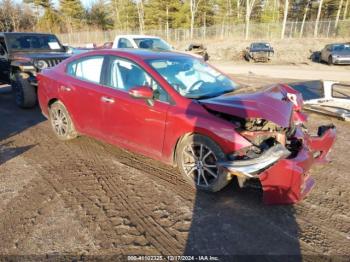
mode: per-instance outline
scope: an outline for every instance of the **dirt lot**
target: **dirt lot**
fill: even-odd
[[[215,61],[230,61],[239,62],[247,64],[242,57],[242,51],[253,42],[269,42],[273,47],[275,52],[270,63],[278,65],[316,64],[309,59],[312,52],[319,51],[326,45],[332,43],[341,43],[350,42],[350,38],[332,38],[318,39],[306,38],[300,39],[296,38],[292,39],[288,38],[283,39],[260,39],[256,40],[228,39],[222,39],[208,40],[204,43],[207,47],[210,56],[210,60]],[[187,46],[184,44],[177,47],[181,50],[184,50]]]
[[[332,162],[325,166],[316,166],[310,171],[318,184],[306,200],[294,206],[264,206],[261,202],[261,191],[250,189],[241,190],[231,184],[218,194],[201,193],[191,189],[174,169],[152,160],[128,152],[87,137],[81,137],[70,142],[59,142],[52,133],[48,122],[42,117],[38,108],[31,110],[21,110],[14,107],[9,88],[0,88],[0,250],[2,255],[32,255],[57,254],[71,256],[140,254],[169,255],[191,254],[210,255],[274,255],[265,261],[301,261],[301,256],[307,261],[335,258],[339,261],[350,261],[350,164],[349,159],[350,137],[350,124],[318,115],[310,115],[310,127],[313,131],[319,124],[332,122],[337,126],[338,138],[331,154]],[[278,80],[251,76],[235,76],[239,82],[252,84],[269,84]],[[237,257],[250,262],[254,258]],[[296,255],[288,258],[277,255]],[[327,255],[327,257],[315,257],[315,255]],[[231,257],[222,257],[227,261]]]

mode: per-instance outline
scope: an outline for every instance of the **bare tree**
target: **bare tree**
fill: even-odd
[[[169,37],[169,7],[167,4],[166,9],[166,38],[168,41]]]
[[[343,20],[345,20],[347,16],[348,7],[349,3],[349,0],[347,0],[345,6],[343,14]]]
[[[318,11],[315,25],[314,32],[314,37],[317,37],[318,33],[318,27],[321,14],[322,7],[323,3],[323,0],[320,0],[318,8]]]
[[[306,4],[304,13],[302,22],[300,32],[300,37],[302,37],[304,29],[304,27],[308,11],[309,11],[310,4],[311,4],[310,0],[306,3]]]
[[[342,7],[343,3],[343,0],[340,0],[339,3],[338,9],[336,17],[335,24],[334,28],[337,29],[339,20]]]
[[[191,15],[190,32],[190,36],[191,40],[193,38],[194,24],[195,20],[195,16],[198,10],[199,2],[200,4],[201,0],[190,0],[190,11]]]
[[[253,9],[255,2],[255,0],[245,0],[246,2],[246,8],[245,25],[245,39],[248,39],[249,35],[249,29],[251,13]]]
[[[289,4],[289,0],[285,0],[284,10],[283,25],[282,24],[281,39],[283,39],[284,38],[286,25],[288,13]]]
[[[0,31],[19,31],[21,25],[21,21],[23,17],[23,11],[20,6],[19,4],[15,4],[13,1],[9,0],[4,0],[1,2],[0,11]]]
[[[140,34],[143,34],[144,32],[144,9],[143,0],[139,0],[137,3],[137,8],[139,23],[139,28]]]

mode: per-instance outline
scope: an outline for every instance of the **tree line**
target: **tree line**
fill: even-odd
[[[10,0],[0,0],[0,31],[42,31],[56,33],[72,33],[84,30],[105,30],[118,29],[127,32],[136,31],[142,32],[152,29],[167,30],[179,28],[190,29],[191,36],[195,27],[208,27],[214,25],[232,25],[245,22],[246,28],[246,37],[248,37],[250,23],[270,23],[279,22],[283,24],[282,33],[283,38],[286,21],[298,21],[304,23],[308,21],[335,20],[336,27],[339,20],[349,19],[350,0],[166,0],[96,0],[90,7],[84,7],[80,0],[60,0],[55,4],[50,0],[23,0],[23,4]],[[314,34],[317,34],[317,21]]]

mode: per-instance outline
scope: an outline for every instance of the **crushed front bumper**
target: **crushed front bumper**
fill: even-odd
[[[336,132],[334,125],[324,126],[319,127],[318,136],[310,136],[302,132],[301,129],[297,130],[296,135],[298,138],[303,140],[303,145],[296,156],[289,157],[290,152],[281,145],[277,145],[268,150],[258,158],[251,160],[243,160],[222,162],[218,164],[220,171],[239,176],[244,176],[248,178],[258,178],[261,183],[263,191],[263,200],[265,204],[292,204],[301,200],[310,192],[314,185],[314,181],[307,173],[311,166],[315,163],[320,163],[327,162],[327,156],[335,140]]]

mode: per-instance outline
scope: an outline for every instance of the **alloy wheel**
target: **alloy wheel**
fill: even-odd
[[[195,144],[190,144],[184,147],[182,154],[182,164],[186,175],[191,179],[192,179],[197,186],[202,186],[207,187],[211,185],[218,177],[217,173],[218,169],[216,163],[217,159],[213,151],[209,149],[206,145],[202,144],[198,144],[194,143]]]
[[[52,126],[53,126],[56,133],[60,136],[64,136],[67,134],[68,130],[68,122],[66,114],[59,108],[56,108],[51,110],[52,116],[51,120]]]

